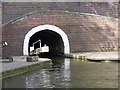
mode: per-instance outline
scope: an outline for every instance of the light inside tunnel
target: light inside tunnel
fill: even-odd
[[[50,47],[50,52],[52,53],[53,52],[54,53],[54,52],[59,51],[59,52],[61,51],[63,53],[64,52],[64,54],[69,54],[70,52],[69,40],[68,40],[68,37],[67,34],[61,28],[58,27],[53,25],[45,24],[45,25],[40,25],[31,29],[25,36],[25,38],[24,38],[24,43],[23,43],[23,55],[29,55],[29,52],[30,52],[30,46],[32,45],[29,43],[34,42],[34,39],[37,40],[38,38],[39,37],[40,40],[40,36],[37,37],[37,39],[34,38],[33,40],[32,37],[35,37],[37,33],[41,33],[42,31],[46,31],[47,30],[49,32],[50,31],[52,33],[53,32],[54,34],[52,34],[50,35],[50,33],[47,34],[45,33],[45,35],[42,35],[42,37],[46,37],[48,35],[49,36],[50,35],[50,38],[52,37],[52,39],[49,39],[51,42],[49,47]],[[57,47],[59,47],[60,44],[61,50],[56,49]],[[59,40],[59,45],[56,45]],[[54,44],[53,44],[53,40],[57,40],[54,42]],[[61,43],[63,43],[62,45]],[[51,48],[53,49],[51,50]],[[57,39],[54,39],[57,38]],[[51,45],[54,45],[54,46]],[[30,42],[30,41],[32,41]],[[63,46],[65,46],[63,47]],[[30,40],[31,39],[31,40]],[[52,47],[51,46],[52,46]],[[53,47],[53,48],[52,47]],[[55,50],[54,50],[55,49]],[[54,51],[54,52],[53,51]]]
[[[53,31],[47,30],[48,29],[37,32],[33,35],[31,37],[29,43],[28,51],[30,52],[30,47],[32,47],[34,42],[38,41],[36,40],[41,40],[41,47],[42,47],[46,44],[48,47],[49,45],[49,54],[64,54],[64,44],[62,39],[60,35],[57,33]],[[40,47],[39,43],[37,43],[34,45],[34,49],[39,48]]]

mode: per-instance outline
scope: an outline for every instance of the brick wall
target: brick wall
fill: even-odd
[[[2,5],[2,11],[3,17],[2,21],[3,23],[7,23],[8,21],[13,20],[27,13],[34,12],[32,11],[47,10],[63,10],[73,12],[88,13],[96,14],[101,15],[114,17],[118,17],[118,3],[113,3],[103,2],[99,3],[101,2],[41,2],[43,3],[37,2],[18,2],[20,3],[16,2],[3,2]]]
[[[23,55],[23,43],[25,35],[29,32],[28,31],[35,27],[39,25],[47,24],[54,25],[62,29],[68,36],[68,37],[70,44],[71,52],[75,52],[102,51],[108,51],[115,50],[116,47],[117,49],[118,30],[118,22],[116,19],[93,15],[76,13],[72,12],[60,11],[43,11],[45,10],[29,14],[23,17],[13,21],[3,26],[2,35],[3,33],[3,41],[7,41],[8,42],[8,46],[4,46],[3,49],[3,57],[5,57],[13,55]]]

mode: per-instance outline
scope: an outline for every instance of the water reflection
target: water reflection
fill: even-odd
[[[54,60],[55,65],[53,65],[54,68],[47,69],[43,69],[39,71],[38,72],[33,74],[26,77],[26,87],[31,88],[40,88],[38,87],[45,88],[53,88],[57,86],[57,87],[61,87],[61,86],[65,87],[69,87],[70,85],[69,80],[70,82],[70,59],[65,59],[63,63],[62,61],[60,65],[60,63],[58,64],[56,64],[57,60],[55,60],[55,61]],[[60,82],[62,83],[57,83]]]
[[[52,58],[53,62],[52,60],[53,64],[51,68],[49,68],[47,67],[43,69],[41,69],[27,73],[21,75],[15,76],[11,78],[6,78],[8,79],[3,80],[3,87],[8,88],[117,88],[118,86],[118,63],[110,62],[105,63],[93,62],[86,62],[79,60],[75,59],[61,58]]]
[[[65,82],[66,87],[71,85],[70,84],[69,82],[70,80],[70,74],[71,76],[70,69],[70,59],[65,59],[64,64],[64,66],[63,69],[64,67],[63,71],[64,79],[63,79]]]
[[[33,74],[27,77],[26,78],[26,87],[30,88],[34,88],[45,87],[50,88],[48,87],[53,87],[53,85],[51,84],[49,71],[43,70],[40,71],[40,72]]]

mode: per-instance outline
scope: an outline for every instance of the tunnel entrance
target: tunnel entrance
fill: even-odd
[[[59,55],[64,54],[64,46],[63,41],[60,35],[57,33],[53,31],[47,30],[48,29],[41,31],[40,31],[36,33],[33,35],[31,36],[33,37],[30,37],[28,50],[30,54],[30,47],[32,47],[34,42],[39,41],[37,40],[41,40],[41,47],[43,47],[45,45],[49,46],[49,52],[42,54],[43,57],[43,55],[47,56],[50,55],[48,56],[55,55]],[[34,49],[35,49],[40,47],[39,42],[34,45]]]
[[[31,29],[25,36],[23,46],[23,55],[29,55],[30,49],[30,47],[34,41],[38,41],[36,40],[41,39],[42,45],[43,46],[45,44],[49,46],[50,48],[50,53],[59,53],[68,54],[70,53],[70,49],[69,42],[68,38],[64,31],[58,27],[53,25],[51,25],[45,24],[47,25],[43,25],[37,26]],[[37,45],[34,47],[36,48],[39,46]]]

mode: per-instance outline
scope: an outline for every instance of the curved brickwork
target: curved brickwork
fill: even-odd
[[[2,12],[3,16],[2,14],[3,19],[2,22],[5,23],[9,21],[19,17],[27,13],[40,10],[64,10],[68,11],[73,12],[88,13],[101,15],[114,17],[118,17],[118,5],[119,5],[118,3],[102,2],[18,2],[20,3],[16,2],[3,2],[2,5]]]
[[[23,55],[23,44],[25,36],[31,29],[37,26],[47,24],[54,25],[60,28],[67,34],[70,44],[70,48],[71,52],[75,52],[102,51],[107,51],[116,50],[117,46],[118,32],[118,20],[114,18],[106,17],[97,15],[85,14],[79,13],[75,13],[64,11],[41,11],[37,12],[34,12],[11,22],[3,26],[3,33],[2,31],[3,37],[3,41],[7,41],[8,43],[8,45],[7,46],[3,46],[3,57],[5,57],[13,55]]]

